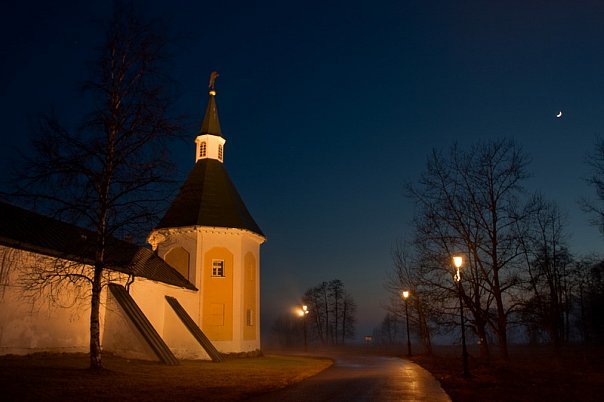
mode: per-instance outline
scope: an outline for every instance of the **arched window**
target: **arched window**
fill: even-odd
[[[206,157],[206,142],[204,141],[200,143],[200,157]]]
[[[221,162],[223,159],[223,145],[219,144],[218,153],[218,158]]]

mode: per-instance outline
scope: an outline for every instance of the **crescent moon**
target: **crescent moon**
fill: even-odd
[[[561,118],[563,114],[562,111],[559,111],[556,115],[557,118]]]

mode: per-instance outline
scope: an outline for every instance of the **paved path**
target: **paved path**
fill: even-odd
[[[274,401],[302,401],[306,402],[327,401],[414,401],[447,402],[451,401],[434,377],[428,372],[415,363],[397,358],[366,355],[337,355],[331,356],[335,361],[334,365],[318,375],[286,388],[257,397],[253,401],[269,402]]]

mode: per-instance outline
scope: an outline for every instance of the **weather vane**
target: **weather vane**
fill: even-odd
[[[219,74],[217,71],[213,71],[210,76],[209,85],[209,89],[214,90],[215,88],[215,81]]]

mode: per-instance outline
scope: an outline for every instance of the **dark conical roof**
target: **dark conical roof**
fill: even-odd
[[[195,165],[170,207],[156,228],[170,228],[194,226],[202,226],[232,228],[245,229],[265,237],[263,233],[252,217],[231,180],[223,164],[215,159],[199,159]]]
[[[222,137],[222,133],[218,116],[217,107],[215,99],[215,91],[211,90],[204,118],[201,127],[200,135],[209,134],[218,136]]]

